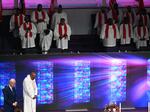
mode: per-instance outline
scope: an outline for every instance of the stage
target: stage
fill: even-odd
[[[38,87],[37,112],[64,112],[67,110],[74,112],[72,109],[87,109],[82,112],[102,112],[105,106],[111,102],[121,103],[122,108],[122,112],[147,112],[147,106],[150,99],[149,94],[150,87],[148,86],[150,74],[150,53],[146,52],[136,52],[134,53],[130,52],[128,53],[80,53],[82,54],[74,53],[69,53],[42,55],[28,55],[16,56],[10,55],[0,56],[0,71],[1,77],[0,88],[2,89],[7,83],[10,78],[16,78],[17,83],[16,86],[17,92],[17,96],[19,100],[19,104],[22,105],[22,101],[23,97],[22,94],[22,84],[23,80],[31,71],[35,71],[38,74],[36,79]],[[0,105],[3,105],[3,95],[1,90],[0,93]]]

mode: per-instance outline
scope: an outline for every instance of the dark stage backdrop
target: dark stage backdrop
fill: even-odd
[[[122,53],[110,53],[106,54],[100,53],[102,54],[60,54],[62,55],[57,54],[44,56],[42,55],[36,55],[14,56],[0,56],[0,79],[1,77],[0,85],[1,89],[6,83],[6,79],[4,83],[4,76],[7,76],[7,80],[12,77],[12,72],[15,76],[17,81],[17,86],[16,84],[18,98],[20,102],[23,98],[22,88],[22,84],[23,80],[31,71],[35,71],[37,74],[37,83],[39,91],[38,102],[38,110],[42,109],[44,112],[43,106],[45,110],[50,109],[55,109],[78,108],[104,108],[104,106],[113,100],[117,102],[121,101],[124,108],[125,107],[147,107],[148,98],[147,94],[148,90],[147,85],[147,66],[148,66],[147,62],[149,57],[149,53],[130,53],[126,54]],[[116,73],[124,74],[124,77],[120,76],[117,80],[113,75],[118,74]],[[1,106],[3,102],[2,94],[0,92],[1,102]],[[111,86],[117,84],[118,84],[115,89]],[[116,66],[116,63],[119,63],[119,66]],[[116,94],[112,93],[116,90]],[[123,63],[123,70],[121,67]],[[122,85],[126,85],[123,88]],[[114,82],[110,81],[116,81]]]

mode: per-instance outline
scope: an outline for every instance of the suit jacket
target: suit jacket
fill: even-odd
[[[16,102],[16,92],[15,88],[12,88],[12,91],[9,86],[7,86],[3,89],[4,99],[4,106],[5,112],[14,112],[14,110],[13,103]]]

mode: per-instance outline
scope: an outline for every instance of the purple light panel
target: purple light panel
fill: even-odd
[[[90,62],[82,61],[77,61],[76,63],[75,61],[75,66],[74,81],[74,102],[77,103],[83,103],[90,102]]]
[[[16,0],[2,0],[2,3],[3,9],[13,9],[14,7],[14,3],[15,5],[14,1]]]
[[[53,63],[46,61],[38,61],[40,62],[35,62],[34,64],[37,68],[36,67],[37,71],[37,82],[38,86],[37,84],[38,88],[38,104],[51,104],[53,101]]]
[[[110,71],[109,69],[110,81],[111,96],[110,98],[111,102],[118,102],[125,101],[126,99],[126,61],[122,60],[114,59],[112,61],[111,59]]]

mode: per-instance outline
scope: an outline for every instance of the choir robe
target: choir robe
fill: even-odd
[[[18,22],[18,29],[25,21],[24,22],[25,15],[23,14],[19,14],[17,18]],[[15,15],[12,15],[10,21],[10,31],[13,31],[14,30],[16,25],[15,20]],[[23,23],[20,22],[20,16],[22,16],[22,21]]]
[[[68,40],[70,40],[71,33],[71,29],[69,25],[67,24],[66,23],[67,27],[67,34],[68,36],[69,37],[65,38],[60,39],[59,36],[60,38],[59,29],[59,25],[60,24],[56,25],[54,32],[54,40],[56,40],[56,42],[57,48],[58,48],[63,50],[68,49]],[[64,26],[62,26],[62,35],[66,34],[65,33]]]
[[[108,36],[106,39],[105,33],[107,24],[105,24],[102,29],[101,33],[100,38],[103,39],[103,45],[106,47],[115,47],[116,45],[116,40],[119,39],[120,39],[119,32],[117,25],[115,23],[116,31],[116,39],[114,36],[114,30],[112,26],[113,25],[109,26],[108,35]]]
[[[48,35],[46,35],[43,31],[40,35],[40,44],[42,51],[48,51],[50,49],[52,41],[53,33],[50,29],[50,31]]]
[[[20,27],[19,32],[21,40],[22,48],[24,49],[28,48],[32,48],[35,47],[35,39],[37,34],[37,30],[34,24],[32,22],[31,25],[32,23],[32,28],[31,33],[32,31],[32,36],[31,38],[28,32],[27,37],[26,36],[26,31],[24,29],[24,25],[20,25],[22,26]]]
[[[147,23],[146,24],[145,18],[142,14],[142,20],[145,26],[146,25],[149,29],[150,27],[150,20],[148,15],[145,15],[147,19]],[[140,18],[140,17],[139,13],[136,17],[136,24],[135,22],[136,26],[137,26],[139,22]]]
[[[125,24],[126,34],[126,38],[124,38],[123,28],[123,24],[121,24],[120,27],[120,31],[121,45],[124,45],[132,43],[131,42],[131,38],[133,38],[133,29],[131,24],[129,24],[128,26],[128,24]],[[129,26],[130,25],[130,26],[130,30],[131,34],[129,34]]]
[[[106,18],[104,13],[100,12],[99,11],[96,15],[96,18],[94,28],[97,28],[97,33],[100,34],[101,32],[101,27],[105,24],[106,20],[105,21]],[[99,18],[99,14],[101,14],[101,25],[99,25],[99,20],[100,22]],[[107,14],[106,15],[107,17]]]
[[[38,94],[37,86],[35,80],[31,80],[31,79],[30,75],[26,75],[28,76],[24,79],[23,84],[23,91],[24,105],[24,112],[36,112],[36,99],[33,99],[34,96]]]
[[[123,13],[122,15],[122,10],[119,10],[118,21],[118,25],[120,25],[122,21]],[[110,18],[115,19],[113,17],[112,10],[109,10],[108,14],[107,12],[107,17]]]
[[[133,28],[135,25],[135,14],[132,12],[126,12],[122,15],[125,17],[129,17],[129,22],[132,26]]]
[[[34,11],[31,16],[31,21],[35,24],[37,28],[37,32],[40,34],[41,33],[47,28],[47,24],[49,24],[49,17],[46,11],[43,11],[45,14],[45,20],[44,18],[43,22],[39,22],[38,24],[38,21],[35,15],[35,12],[37,11]],[[42,11],[40,13],[38,10],[38,17],[39,19],[43,19]]]
[[[55,29],[55,26],[60,23],[61,18],[64,18],[67,24],[68,22],[67,14],[64,12],[61,13],[55,12],[52,17],[52,21],[51,28],[54,29]]]
[[[144,31],[142,27],[141,30],[141,37],[139,36],[138,31],[138,27],[135,27],[134,32],[134,41],[136,44],[136,48],[139,49],[141,47],[147,47],[147,42],[149,39],[149,34],[147,26],[146,28],[146,33],[144,37]],[[141,39],[146,39],[144,40],[139,40]]]

